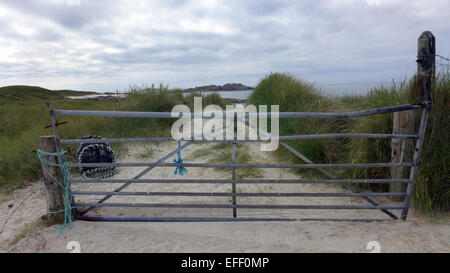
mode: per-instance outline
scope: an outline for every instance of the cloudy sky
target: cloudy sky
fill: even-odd
[[[147,1],[131,0],[0,0],[0,86],[18,84],[37,85],[53,89],[68,88],[82,90],[109,91],[122,90],[130,84],[157,84],[161,82],[170,86],[184,88],[208,84],[223,84],[229,82],[241,82],[248,85],[253,85],[270,72],[289,72],[304,79],[321,84],[330,83],[351,83],[382,82],[401,79],[412,74],[416,69],[415,59],[417,38],[423,30],[431,30],[437,38],[437,52],[444,56],[450,56],[450,0],[304,0],[300,1],[230,0],[219,1],[181,0]]]

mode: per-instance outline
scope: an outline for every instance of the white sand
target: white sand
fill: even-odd
[[[66,96],[67,98],[72,99],[87,100],[85,99],[103,98],[110,97],[125,98],[126,96],[126,94],[90,94],[92,95],[74,96]]]
[[[117,223],[76,221],[72,229],[66,228],[62,234],[58,232],[59,225],[40,229],[11,247],[7,244],[25,225],[45,213],[45,197],[42,186],[38,183],[26,189],[17,191],[11,201],[0,204],[0,219],[4,219],[10,210],[7,206],[10,202],[18,203],[29,191],[37,191],[23,205],[11,219],[0,236],[0,245],[4,251],[21,252],[69,252],[65,245],[70,241],[80,241],[82,252],[370,252],[366,248],[368,242],[376,240],[381,244],[381,252],[448,252],[450,248],[450,215],[446,214],[434,219],[418,215],[412,209],[407,222],[391,221],[379,223],[317,222],[222,222],[196,223]],[[88,215],[157,216],[214,216],[231,217],[232,209],[126,208],[97,208]],[[382,212],[373,210],[330,211],[312,210],[250,210],[238,209],[238,216],[250,216],[280,217],[387,218]],[[258,198],[238,197],[238,204],[340,204],[367,205],[366,201],[359,198],[284,198],[276,197]],[[252,185],[238,185],[238,192],[349,192],[339,186],[302,184],[292,185],[274,185],[270,184]],[[133,184],[123,191],[180,191],[231,192],[231,185],[227,184],[181,184]],[[135,202],[213,204],[226,204],[232,202],[230,197],[158,197],[114,196],[107,202]],[[153,162],[176,148],[176,143],[162,144],[129,145],[127,153],[121,155],[120,161],[144,161]],[[151,171],[144,178],[230,179],[232,173],[203,168],[188,168],[188,174],[183,177],[173,175],[174,168],[160,168]],[[268,152],[259,152],[259,144],[245,144],[250,146],[251,163],[275,163],[278,161]],[[301,177],[285,169],[262,169],[264,178],[293,179]],[[205,162],[207,157],[193,158],[192,153],[197,149],[204,149],[214,144],[193,144],[181,152],[186,162]],[[112,190],[121,184],[92,185],[81,184],[73,185],[75,190]],[[133,178],[144,167],[123,168],[115,178]],[[151,147],[155,151],[149,159],[138,159],[136,155],[141,154]],[[102,196],[78,196],[76,200],[94,202]],[[376,198],[380,204],[392,204],[388,199]]]

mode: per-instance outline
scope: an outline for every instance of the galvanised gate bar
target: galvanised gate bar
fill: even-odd
[[[284,136],[277,137],[282,146],[303,160],[307,164],[239,164],[235,162],[237,142],[266,141],[268,139],[236,140],[237,115],[233,114],[233,123],[235,130],[235,140],[209,140],[205,139],[185,141],[181,146],[155,162],[73,163],[67,163],[67,167],[140,167],[148,167],[131,179],[69,179],[70,184],[79,183],[115,183],[121,185],[112,191],[71,191],[71,205],[76,208],[87,207],[84,211],[75,209],[74,215],[78,220],[97,221],[170,222],[243,221],[358,221],[365,222],[401,219],[406,220],[413,192],[421,150],[423,145],[427,122],[431,107],[431,84],[434,77],[434,38],[431,33],[425,32],[419,39],[419,45],[417,85],[421,91],[422,103],[387,107],[354,112],[340,113],[288,112],[276,113],[281,118],[312,118],[325,119],[356,118],[412,110],[421,111],[420,125],[416,134],[331,133],[323,134]],[[338,138],[341,137],[404,139],[415,139],[414,155],[411,162],[360,163],[316,164],[287,144],[284,140],[323,138]],[[105,143],[179,141],[172,138],[163,137],[157,138],[120,138],[98,139],[60,139],[57,124],[57,116],[88,116],[146,118],[180,118],[182,113],[176,114],[165,112],[141,112],[62,110],[52,109],[51,114],[57,152],[63,151],[62,144],[87,143]],[[189,208],[194,210],[199,208],[220,209],[230,209],[230,217],[191,217],[187,215],[179,217],[115,216],[91,216],[87,213],[96,207]],[[216,142],[224,142],[233,145],[231,164],[217,163],[166,163],[165,161],[197,141]],[[238,217],[239,209],[254,209],[263,210],[278,209],[301,210],[379,210],[384,218],[337,218],[259,217]],[[239,197],[275,197],[279,198],[298,197],[357,197],[365,200],[368,205],[319,205],[315,204],[291,205],[263,205],[239,204]],[[231,179],[143,179],[142,177],[157,167],[182,167],[194,168],[229,168],[233,171]],[[235,170],[241,168],[293,168],[316,169],[329,179],[292,179],[288,180],[274,179],[236,179]],[[330,184],[342,184],[349,192],[335,193],[279,192],[236,192],[236,184],[303,184],[305,183]],[[410,168],[409,178],[395,179],[341,179],[326,170],[333,168],[358,168],[391,167],[397,166]],[[105,202],[113,196],[163,196],[232,197],[232,204],[155,203],[111,203]],[[147,184],[166,184],[170,183],[187,184],[229,184],[232,192],[148,192],[124,191],[129,185],[142,183]],[[407,183],[406,192],[373,193],[362,193],[349,184],[356,183],[366,184]],[[398,205],[380,205],[372,197],[403,196],[405,201]],[[78,203],[74,197],[81,195],[100,195],[105,196],[96,202]],[[188,114],[194,118],[219,118],[206,114]],[[246,118],[258,116],[258,113],[246,113]],[[231,118],[225,114],[222,118]],[[251,125],[244,121],[246,127]],[[268,133],[255,128],[267,135]],[[267,113],[269,119],[271,114]],[[424,46],[428,51],[424,51]]]

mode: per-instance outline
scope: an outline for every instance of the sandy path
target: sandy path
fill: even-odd
[[[13,246],[6,245],[24,228],[24,223],[29,222],[45,213],[45,196],[37,183],[33,188],[37,192],[29,198],[11,219],[0,239],[4,251],[23,252],[68,252],[65,245],[70,241],[79,241],[83,252],[312,252],[368,252],[366,246],[369,241],[375,240],[381,243],[381,252],[448,252],[450,248],[450,215],[443,215],[436,220],[414,214],[414,209],[407,222],[359,223],[305,222],[169,223],[100,223],[76,221],[72,229],[66,229],[62,235],[57,231],[58,226],[42,228],[26,236]],[[231,209],[212,209],[98,208],[88,214],[93,215],[162,216],[216,216],[231,217]],[[386,218],[382,212],[370,210],[334,211],[300,210],[248,210],[238,209],[238,216],[295,217],[311,217]],[[367,205],[361,198],[284,198],[274,197],[258,198],[238,197],[238,204],[338,204]],[[341,186],[303,184],[293,185],[244,185],[238,185],[238,192],[347,192]],[[107,202],[135,202],[213,204],[226,204],[232,202],[230,197],[156,197],[114,196]],[[176,148],[176,143],[163,144],[129,145],[127,153],[122,155],[120,161],[154,161]],[[133,184],[124,191],[174,191],[231,192],[231,185]],[[203,168],[189,168],[186,178],[229,179],[232,173]],[[212,150],[208,156],[196,157],[195,150],[211,148],[214,144],[194,144],[182,151],[185,162],[204,162],[219,151]],[[250,163],[273,163],[277,160],[269,153],[260,152],[258,144],[249,144]],[[290,179],[301,178],[287,169],[262,169],[263,178]],[[173,168],[155,168],[143,178],[181,178],[173,175]],[[118,184],[95,185],[81,184],[73,185],[75,190],[113,190]],[[145,168],[123,168],[115,178],[130,178]],[[77,200],[91,202],[98,200],[102,196],[78,196]],[[0,205],[0,214],[3,218],[9,209],[6,201]],[[150,149],[154,151],[149,158],[143,159],[137,156],[144,153]],[[388,200],[384,198],[377,198],[378,203],[389,204]]]
[[[377,224],[369,223],[319,223],[315,222],[243,223],[108,223],[76,222],[73,229],[66,229],[62,235],[58,231],[58,227],[54,226],[43,230],[33,236],[23,239],[10,251],[25,252],[68,252],[65,245],[70,241],[76,241],[80,242],[82,252],[369,252],[366,248],[367,242],[375,240],[381,244],[381,252],[448,252],[450,248],[449,218],[436,223],[431,223],[423,219],[414,217],[406,222],[386,223]]]

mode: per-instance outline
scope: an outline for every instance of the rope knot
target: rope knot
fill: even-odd
[[[180,142],[182,141],[178,140],[178,149],[177,153],[178,159],[173,159],[173,162],[177,164],[183,164],[183,160],[181,156],[180,149],[181,145]],[[177,166],[174,172],[174,175],[177,175],[177,173],[181,176],[183,176],[186,172],[187,174],[187,169],[182,166]]]
[[[69,224],[69,227],[72,228],[72,220],[71,211],[74,207],[71,206],[71,199],[72,195],[70,187],[70,173],[69,168],[67,165],[67,159],[65,151],[59,152],[54,153],[37,150],[38,157],[41,163],[43,171],[57,184],[64,189],[64,209],[61,211],[53,212],[47,211],[47,214],[64,212],[64,222],[60,228],[60,232],[62,233],[66,225]],[[49,171],[48,166],[54,166],[60,168],[63,176],[63,180],[61,181],[58,179]],[[62,158],[63,162],[59,164],[46,159],[47,156],[51,156],[56,157],[60,156]]]

